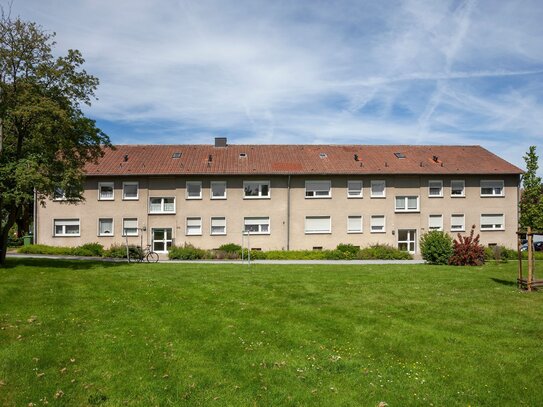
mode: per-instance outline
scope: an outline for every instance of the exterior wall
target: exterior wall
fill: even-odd
[[[288,208],[289,176],[165,177],[93,177],[86,180],[85,202],[75,205],[69,205],[61,201],[49,201],[45,208],[38,208],[38,243],[60,246],[75,246],[96,241],[107,247],[114,243],[145,244],[151,243],[152,228],[172,228],[173,244],[189,243],[202,248],[216,248],[225,243],[241,243],[245,217],[270,217],[270,234],[251,235],[251,247],[265,250],[308,249],[319,247],[326,249],[334,248],[340,243],[351,243],[362,247],[377,243],[384,243],[397,246],[400,229],[415,230],[417,255],[420,235],[428,230],[429,215],[443,215],[443,230],[451,233],[451,214],[465,214],[465,234],[469,233],[471,225],[475,225],[483,245],[496,244],[512,248],[516,246],[518,176],[363,176],[291,176],[290,181],[290,235],[289,230]],[[263,199],[244,199],[243,182],[250,180],[270,181],[270,197]],[[80,236],[66,237],[54,237],[53,232],[53,219],[80,219]],[[332,189],[330,198],[305,198],[305,180],[330,180]],[[331,216],[331,233],[305,234],[305,220],[306,216]],[[175,197],[175,214],[149,214],[149,197]],[[484,214],[504,214],[506,230],[480,231],[480,216]],[[503,180],[505,195],[498,197],[480,197],[480,180]],[[395,211],[395,196],[419,196],[419,210],[411,213],[399,213]],[[122,218],[138,218],[138,228],[146,227],[138,236],[122,237]],[[139,182],[139,200],[122,200],[122,183],[126,181]],[[227,181],[227,199],[210,199],[210,185],[211,181]],[[210,232],[210,217],[226,217],[226,236],[212,236]],[[114,182],[114,201],[98,200],[98,182]],[[202,181],[202,199],[186,199],[186,181]],[[202,217],[202,234],[197,236],[186,234],[186,217]],[[114,236],[98,236],[98,218],[114,218]],[[363,196],[359,198],[347,198],[347,180],[363,180]],[[386,198],[371,198],[371,180],[386,180]],[[363,233],[347,233],[347,217],[351,216],[363,216]],[[384,233],[372,233],[370,227],[371,215],[385,215],[386,226]],[[429,197],[428,180],[443,180],[443,197]],[[465,180],[465,197],[451,197],[451,180]]]

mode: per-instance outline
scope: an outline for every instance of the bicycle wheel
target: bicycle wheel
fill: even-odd
[[[149,252],[147,256],[146,257],[147,262],[151,262],[154,263],[158,262],[159,258],[159,256],[157,253],[153,252]]]

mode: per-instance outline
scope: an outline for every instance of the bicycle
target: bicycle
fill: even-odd
[[[159,255],[155,252],[151,250],[151,245],[147,245],[143,250],[140,246],[137,246],[134,255],[135,255],[134,260],[139,263],[139,262],[143,262],[144,260],[149,263],[155,263],[159,261]]]

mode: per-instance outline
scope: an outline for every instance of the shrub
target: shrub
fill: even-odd
[[[190,244],[185,243],[183,246],[171,246],[168,253],[169,259],[176,260],[198,260],[202,259],[211,258],[211,252],[201,249],[197,248]]]
[[[485,254],[484,247],[479,242],[480,235],[478,233],[474,238],[475,225],[473,225],[469,236],[462,236],[458,233],[458,238],[454,240],[453,253],[448,264],[460,266],[469,265],[478,266],[484,264],[485,260]]]
[[[358,259],[365,260],[409,260],[413,258],[411,254],[407,252],[403,251],[389,245],[377,244],[361,249],[358,254]]]
[[[73,255],[75,248],[69,247],[64,247],[50,246],[38,244],[33,245],[23,246],[18,249],[18,253],[29,254],[36,254],[57,255]]]
[[[422,235],[420,241],[420,247],[422,258],[427,262],[431,264],[436,264],[443,265],[448,264],[449,260],[453,253],[453,242],[451,237],[446,233],[441,231],[433,230]]]
[[[360,250],[360,248],[351,244],[344,244],[342,243],[337,246],[335,251],[339,252],[340,253],[336,253],[341,256],[342,254],[344,259],[356,259],[358,254]]]
[[[104,250],[103,245],[102,245],[98,243],[89,243],[77,247],[73,249],[73,254],[79,256],[93,256],[100,257],[104,255]]]
[[[509,260],[518,260],[518,252],[514,250],[507,248],[503,246],[495,245],[497,246],[487,247],[485,249],[485,260],[493,260],[498,261],[505,262]]]
[[[24,240],[22,237],[20,238],[9,236],[7,242],[7,246],[10,247],[18,247],[23,246],[24,242]]]
[[[112,244],[109,249],[105,250],[104,251],[103,255],[104,257],[113,258],[126,258],[126,246],[121,244]],[[136,246],[129,246],[129,249],[134,250],[136,249]]]
[[[219,247],[218,250],[221,251],[228,253],[238,253],[242,250],[241,246],[233,243],[227,243],[229,244],[224,244]]]

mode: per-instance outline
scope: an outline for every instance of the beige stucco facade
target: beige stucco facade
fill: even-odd
[[[454,235],[459,232],[468,234],[473,224],[484,245],[496,244],[512,248],[516,245],[518,194],[518,175],[470,176],[368,175],[360,176],[336,175],[294,176],[282,175],[266,176],[247,176],[89,177],[86,182],[85,201],[78,204],[68,204],[61,200],[49,201],[37,211],[37,243],[58,246],[75,246],[91,242],[99,242],[107,248],[112,244],[154,244],[155,230],[171,229],[171,244],[180,245],[186,242],[205,249],[216,248],[226,243],[241,243],[246,218],[269,218],[269,225],[260,233],[251,234],[250,247],[267,250],[330,249],[341,243],[350,243],[363,247],[377,243],[385,243],[395,246],[407,239],[412,244],[408,246],[417,257],[419,236],[428,230],[431,214],[435,222],[442,215],[442,229]],[[331,181],[330,197],[306,197],[306,181]],[[269,196],[247,198],[243,187],[246,181],[262,181],[269,184]],[[150,197],[161,198],[175,198],[174,213],[150,213]],[[503,181],[503,191],[496,196],[481,196],[481,180],[492,181]],[[329,217],[330,229],[316,233],[307,232],[306,217],[318,217],[325,221]],[[397,211],[397,197],[417,197],[417,206],[410,212]],[[226,181],[226,197],[212,200],[210,184],[218,181]],[[123,219],[137,219],[138,236],[123,237]],[[127,182],[138,182],[137,199],[123,199],[123,185]],[[113,199],[99,200],[99,183],[112,183],[114,187]],[[202,182],[201,196],[194,199],[187,197],[186,182]],[[348,181],[363,181],[362,197],[348,197]],[[99,236],[99,219],[113,219],[112,236]],[[501,221],[490,228],[481,227],[481,215],[501,215]],[[225,218],[225,233],[211,234],[211,218]],[[385,180],[385,197],[372,197],[371,182]],[[79,232],[66,234],[60,225],[63,220],[78,220]],[[464,181],[464,195],[451,196],[451,180]],[[442,188],[440,196],[429,196],[429,181],[441,181]],[[201,231],[187,232],[187,218],[201,219]],[[349,215],[356,221],[361,216],[362,230],[348,232]],[[451,230],[451,215],[458,221],[463,214],[465,231]],[[372,216],[384,216],[384,230],[372,230]]]

